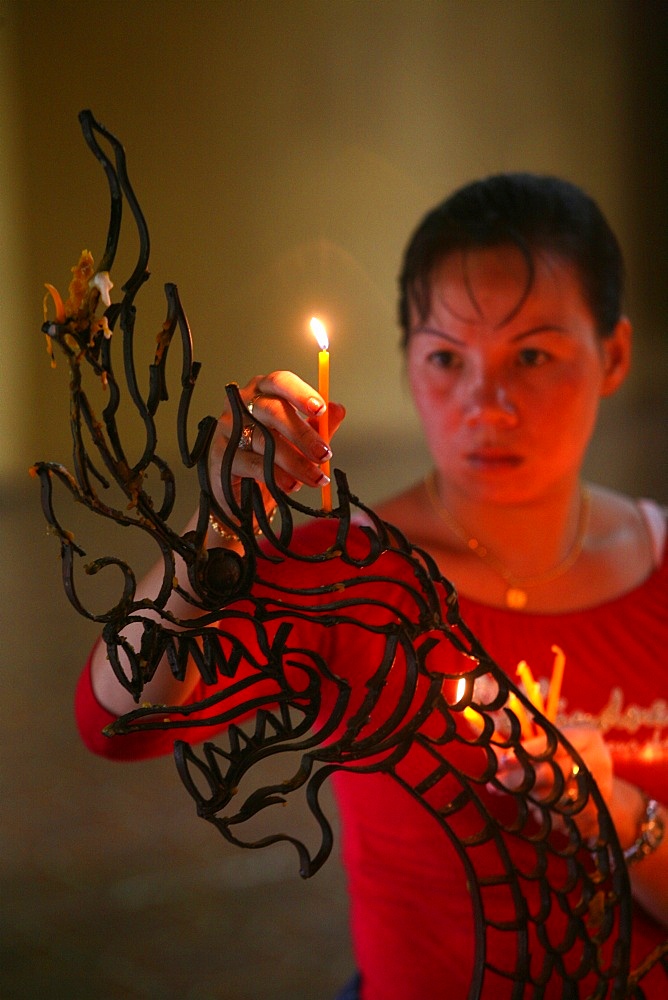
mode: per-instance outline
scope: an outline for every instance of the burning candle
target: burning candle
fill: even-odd
[[[550,648],[555,655],[547,702],[546,713],[547,718],[553,723],[556,718],[560,697],[565,665],[565,655],[562,649],[558,645],[554,645]]]
[[[508,707],[515,714],[519,721],[520,725],[522,739],[531,739],[534,735],[534,731],[533,726],[528,716],[524,706],[513,692],[509,692],[508,697]]]
[[[517,675],[521,678],[525,692],[530,701],[538,710],[542,714],[546,713],[543,698],[538,684],[535,680],[529,666],[526,661],[522,660],[517,667]]]
[[[484,727],[484,720],[481,714],[470,706],[466,706],[463,710],[464,717],[478,735],[481,733]],[[456,701],[459,702],[464,696],[466,688],[466,683],[463,677],[458,682],[456,692]]]
[[[323,323],[316,317],[312,317],[310,321],[310,328],[315,336],[319,346],[318,365],[318,390],[328,408],[329,404],[329,343],[326,329]],[[320,435],[328,445],[330,441],[329,430],[329,420],[328,409],[318,417],[318,430]],[[322,487],[322,509],[329,512],[332,508],[331,493],[331,484],[328,483]],[[322,464],[322,472],[330,478],[330,461]]]

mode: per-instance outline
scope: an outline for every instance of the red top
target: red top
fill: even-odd
[[[340,773],[334,779],[343,828],[343,853],[349,881],[353,942],[363,981],[362,1000],[422,1000],[426,997],[465,1000],[473,966],[472,911],[464,871],[452,845],[432,815],[390,776]],[[552,645],[557,644],[567,656],[558,724],[588,720],[600,726],[613,753],[615,772],[663,802],[668,802],[668,708],[665,697],[665,652],[668,647],[668,556],[642,585],[616,599],[583,611],[543,615],[488,607],[462,597],[459,603],[464,621],[497,662],[514,679],[517,662],[527,660],[537,680],[549,678],[553,660]],[[318,650],[337,675],[354,681],[350,710],[359,706],[367,681],[381,663],[379,637],[353,623],[332,629],[316,621],[296,622],[300,647]],[[79,682],[76,699],[77,719],[84,742],[94,751],[116,759],[135,759],[171,752],[175,735],[191,742],[212,737],[212,729],[140,733],[109,739],[99,733],[113,719],[94,701],[87,667]],[[365,622],[397,620],[393,609],[407,606],[406,590],[370,581],[361,592],[377,603],[353,612]],[[291,585],[307,586],[311,575],[319,581],[340,571],[340,564],[311,566],[296,562],[261,568],[261,575]],[[377,708],[371,714],[365,734],[386,722],[408,673],[405,661],[397,655]],[[633,926],[632,969],[666,936],[663,930],[636,907]],[[317,522],[300,533],[300,543],[320,552],[331,538],[332,522]],[[423,775],[424,763],[417,754],[398,766],[400,778],[413,788]],[[666,995],[666,978],[658,969],[642,983],[648,998],[658,1000]],[[385,557],[368,571],[406,578],[406,568],[400,559]],[[460,670],[449,643],[440,644],[438,668]],[[494,852],[481,847],[475,864],[478,874],[494,869]],[[511,992],[501,981],[483,995],[500,1000]],[[338,687],[325,685],[324,716],[330,711]],[[499,932],[498,951],[503,953],[508,935]],[[423,692],[418,687],[411,704],[418,708]],[[194,697],[212,693],[202,686]],[[436,792],[431,805],[438,807]]]

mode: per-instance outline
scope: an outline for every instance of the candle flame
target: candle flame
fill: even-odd
[[[467,705],[463,710],[463,716],[476,733],[476,736],[483,732],[485,725],[484,718],[479,711]],[[458,680],[456,691],[456,703],[458,703],[464,698],[466,691],[466,681],[463,677]]]
[[[310,321],[310,328],[317,341],[321,351],[327,351],[329,347],[329,343],[326,328],[320,319],[316,317],[312,317]]]

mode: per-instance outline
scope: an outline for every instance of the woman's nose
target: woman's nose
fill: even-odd
[[[514,426],[517,421],[517,412],[506,381],[499,372],[486,369],[479,369],[473,373],[466,387],[464,404],[466,422],[472,425],[486,422],[506,426]]]

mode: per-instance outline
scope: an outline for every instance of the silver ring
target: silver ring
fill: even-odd
[[[255,426],[254,424],[248,424],[243,427],[237,447],[239,451],[253,451],[252,443]]]
[[[253,415],[254,406],[259,398],[265,394],[261,393],[257,393],[246,405],[248,412]]]

